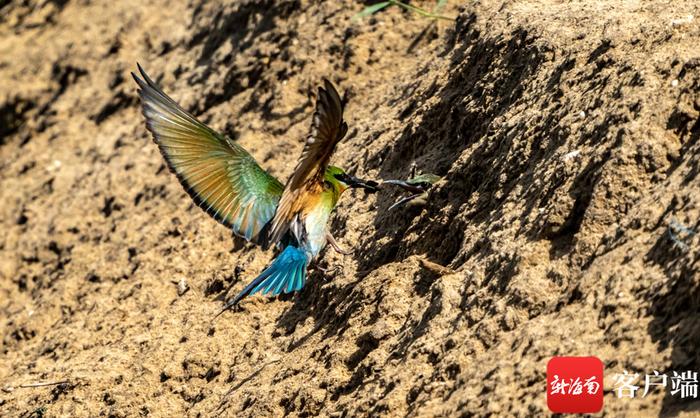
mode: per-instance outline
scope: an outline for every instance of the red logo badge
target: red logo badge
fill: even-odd
[[[553,357],[547,364],[547,404],[550,410],[555,413],[596,413],[602,410],[603,404],[603,363],[596,357]]]

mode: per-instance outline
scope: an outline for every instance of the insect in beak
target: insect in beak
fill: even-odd
[[[414,170],[412,170],[411,178],[404,180],[387,180],[383,181],[383,184],[392,184],[398,186],[411,194],[400,199],[391,206],[387,209],[390,210],[403,205],[424,205],[427,203],[429,192],[433,185],[441,179],[439,176],[429,173],[416,176]]]

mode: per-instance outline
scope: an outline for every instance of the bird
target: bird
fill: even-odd
[[[140,77],[131,73],[137,85],[146,124],[167,165],[196,204],[208,214],[227,227],[236,235],[265,249],[275,246],[279,252],[270,264],[236,296],[228,301],[216,316],[237,305],[242,299],[257,293],[274,296],[301,290],[307,281],[309,264],[317,258],[324,247],[329,244],[337,251],[347,255],[330,233],[329,219],[342,194],[350,188],[361,188],[370,193],[377,192],[379,184],[375,181],[359,179],[347,173],[341,168],[329,164],[335,148],[349,130],[343,118],[344,102],[331,82],[324,78],[322,86],[318,88],[314,113],[301,155],[289,180],[284,184],[264,170],[245,149],[228,137],[210,128],[186,111],[160,89],[137,62]]]

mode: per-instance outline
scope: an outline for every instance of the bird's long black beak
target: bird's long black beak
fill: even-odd
[[[376,193],[379,189],[379,185],[377,182],[370,180],[365,180],[352,176],[346,174],[340,180],[347,184],[351,188],[361,188],[365,189],[368,193]]]

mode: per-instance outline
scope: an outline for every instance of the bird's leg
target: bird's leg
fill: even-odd
[[[327,242],[332,246],[335,251],[339,253],[344,255],[348,255],[352,254],[352,251],[348,251],[343,249],[337,242],[330,232],[327,232],[326,235]]]

